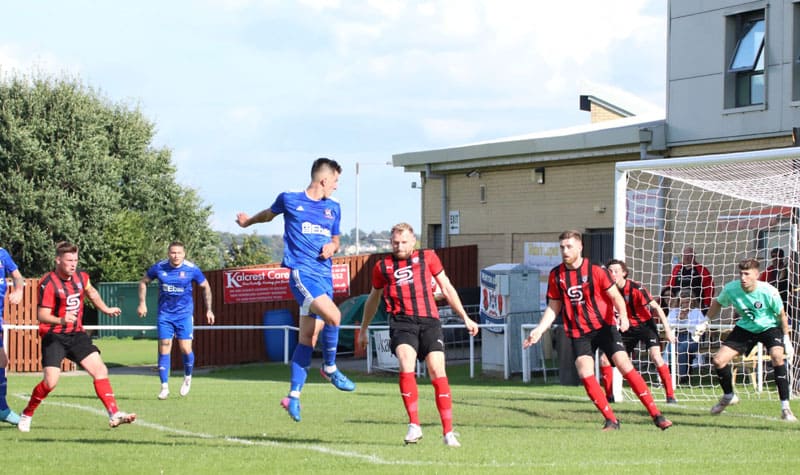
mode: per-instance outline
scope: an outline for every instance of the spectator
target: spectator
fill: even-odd
[[[785,306],[788,304],[788,271],[785,257],[784,250],[780,248],[773,248],[770,253],[770,264],[760,275],[758,279],[768,283],[777,289]]]
[[[708,325],[706,317],[698,307],[698,299],[692,295],[690,289],[682,289],[678,299],[678,307],[670,310],[668,317],[669,323],[676,332],[677,346],[678,375],[682,383],[688,379],[691,360],[697,355],[699,348],[699,342]],[[669,347],[666,353],[671,353]]]
[[[681,289],[686,288],[690,288],[694,296],[700,298],[701,309],[705,315],[710,306],[714,292],[714,283],[711,274],[704,266],[697,262],[693,246],[686,246],[683,250],[681,262],[673,267],[668,285],[669,287]]]

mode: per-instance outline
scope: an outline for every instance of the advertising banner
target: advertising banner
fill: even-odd
[[[224,300],[225,304],[279,301],[293,299],[289,286],[290,269],[281,267],[273,268],[260,268],[229,270],[223,271]],[[332,269],[334,296],[349,296],[349,287],[350,281],[349,266],[345,264],[333,264]]]

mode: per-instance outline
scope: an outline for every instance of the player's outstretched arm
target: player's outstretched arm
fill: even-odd
[[[556,317],[561,311],[562,304],[561,301],[555,300],[549,300],[541,319],[539,323],[529,334],[523,343],[523,349],[526,349],[535,344],[540,340],[542,335],[550,328]]]
[[[271,209],[267,208],[257,213],[251,217],[246,213],[242,212],[237,213],[235,222],[241,227],[247,227],[253,224],[271,221],[276,215]]]
[[[457,291],[454,287],[444,271],[434,276],[434,278],[445,299],[456,314],[460,316],[464,322],[469,334],[473,336],[477,335],[479,331],[479,326],[469,317],[464,308]]]
[[[11,274],[13,286],[13,290],[9,294],[9,302],[15,305],[20,303],[22,299],[23,290],[24,286],[24,279],[22,275],[18,269],[12,272]]]
[[[358,341],[359,348],[366,348],[368,341],[367,328],[373,319],[378,307],[384,289],[377,289],[373,287],[364,304],[361,324]]]
[[[209,282],[207,280],[198,285],[203,292],[204,300],[206,308],[206,315],[208,325],[213,325],[215,321],[215,317],[212,308],[212,294]]]
[[[140,318],[146,317],[147,313],[146,298],[147,286],[151,280],[146,273],[140,281],[138,285],[138,301],[137,313]]]
[[[102,299],[98,291],[93,287],[89,281],[87,281],[86,286],[86,294],[89,299],[95,306],[98,310],[109,316],[114,317],[121,315],[121,309],[118,307],[109,307]]]
[[[652,299],[649,303],[652,312],[653,312],[658,316],[661,323],[664,328],[665,338],[671,343],[675,343],[676,341],[675,335],[672,329],[667,316],[659,304]]]
[[[715,319],[719,314],[722,308],[717,299],[713,299],[710,307],[706,314],[706,316],[709,322]]]

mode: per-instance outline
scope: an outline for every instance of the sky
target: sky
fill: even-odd
[[[343,234],[358,226],[365,232],[386,230],[403,220],[420,229],[420,191],[411,187],[420,177],[387,164],[394,154],[436,149],[586,124],[590,114],[579,110],[579,95],[591,84],[626,91],[660,108],[665,108],[667,0],[575,0],[567,2],[532,0],[194,0],[91,1],[87,0],[0,0],[0,77],[41,75],[74,77],[113,102],[140,109],[158,130],[151,146],[171,150],[179,184],[196,189],[204,204],[212,207],[211,227],[217,231],[282,234],[282,219],[243,230],[233,221],[238,210],[252,214],[270,206],[280,191],[304,189],[310,182],[310,165],[316,157],[335,158],[344,167],[335,196],[341,203]]]

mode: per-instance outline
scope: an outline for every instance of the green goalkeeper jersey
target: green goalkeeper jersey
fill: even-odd
[[[722,307],[733,306],[740,318],[735,325],[756,334],[781,325],[780,315],[783,305],[779,292],[774,286],[759,280],[755,289],[750,292],[746,292],[742,289],[740,280],[736,280],[725,285],[717,300]]]

